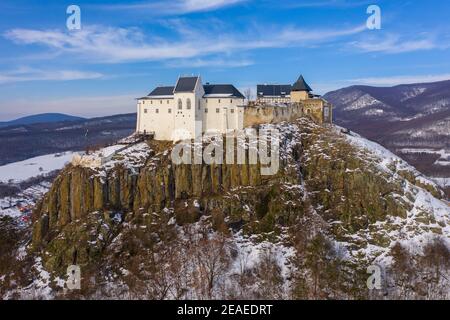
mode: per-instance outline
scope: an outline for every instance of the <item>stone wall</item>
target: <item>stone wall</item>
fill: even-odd
[[[313,118],[316,122],[321,123],[332,123],[332,107],[329,103],[322,99],[306,99],[303,103],[303,110],[305,114]],[[324,113],[324,109],[325,107],[329,107],[329,112],[328,117],[325,117]]]
[[[244,128],[256,125],[268,123],[278,123],[284,121],[289,121],[293,120],[297,118],[303,114],[303,106],[300,104],[291,104],[293,105],[279,106],[262,105],[260,106],[251,106],[245,107],[244,116]]]

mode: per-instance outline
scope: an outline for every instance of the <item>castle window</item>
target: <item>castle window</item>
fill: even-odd
[[[169,104],[169,100],[167,100],[167,104]]]
[[[178,99],[178,109],[181,110],[182,110],[182,100],[180,99]]]
[[[145,104],[145,101],[142,101],[143,104]]]
[[[186,107],[189,111],[191,108],[191,101],[188,97],[186,104],[187,107]]]
[[[220,111],[220,109],[218,108],[216,108],[216,113],[219,113]]]
[[[328,118],[329,114],[329,108],[328,107],[324,107],[324,117]]]
[[[169,114],[172,113],[171,108],[169,108],[168,111]]]
[[[230,112],[233,113],[234,113],[234,109],[230,109]]]
[[[162,102],[164,101],[160,100],[160,104],[164,103]]]
[[[218,103],[220,104],[221,103],[221,99],[218,99]]]
[[[150,104],[153,104],[153,102],[154,101],[150,100]]]
[[[198,108],[200,111],[201,107],[201,102],[199,99],[198,104]]]
[[[208,109],[206,108],[204,109],[205,113],[208,113]]]
[[[158,114],[159,113],[159,109],[157,109],[154,111]]]
[[[146,107],[144,110],[144,113],[147,113],[148,111]]]
[[[234,103],[233,102],[232,98],[231,100],[230,98],[230,104]]]

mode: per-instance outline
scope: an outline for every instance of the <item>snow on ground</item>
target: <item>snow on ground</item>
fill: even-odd
[[[418,153],[435,154],[440,155],[440,158],[434,163],[435,165],[446,166],[450,166],[450,150],[443,149],[435,150],[437,149],[427,148],[416,148],[418,149],[412,148],[404,148],[399,150],[399,152],[404,154],[413,153]]]
[[[45,175],[53,171],[62,169],[73,158],[74,152],[64,152],[62,153],[58,153],[41,156],[18,162],[8,164],[0,167],[0,182],[7,183],[11,182],[16,183],[41,175]]]
[[[99,169],[104,171],[108,171],[118,165],[124,165],[125,167],[133,170],[138,168],[145,164],[145,162],[150,155],[151,150],[146,142],[142,142],[123,148],[119,148],[107,158],[107,161],[103,161],[102,165]]]
[[[446,178],[436,177],[430,178],[439,185],[444,188],[450,187],[450,177]]]
[[[96,153],[101,157],[109,157],[113,155],[120,150],[126,147],[126,145],[118,144],[117,145],[113,145],[102,149],[98,152]]]
[[[429,192],[424,189],[404,180],[404,191],[412,197],[410,198],[403,196],[402,200],[410,204],[411,208],[407,213],[407,218],[405,219],[398,217],[390,217],[385,221],[380,221],[374,226],[378,226],[380,231],[392,230],[386,234],[390,240],[395,242],[399,240],[407,247],[415,250],[419,252],[428,241],[440,234],[450,248],[450,204],[442,200],[437,199]],[[380,145],[364,138],[353,132],[349,135],[343,135],[350,143],[358,147],[366,150],[371,154],[378,158],[378,168],[392,175],[397,176],[396,172],[404,170],[412,172],[421,183],[437,186],[430,178],[426,177],[409,164]],[[377,261],[389,264],[389,248],[385,248],[368,244],[367,248],[362,248],[356,252],[362,253],[367,257],[371,257],[378,256]],[[371,230],[363,230],[355,237],[362,240],[367,238]],[[340,131],[341,127],[335,126],[335,130]],[[440,230],[436,232],[433,230]]]
[[[350,111],[357,110],[373,106],[386,106],[384,103],[376,99],[370,95],[368,94],[364,94],[355,100],[346,107],[343,109],[346,111]]]
[[[431,185],[438,188],[437,184],[429,178],[425,176],[420,172],[412,166],[405,161],[382,146],[375,142],[369,140],[353,132],[350,134],[344,135],[347,140],[352,144],[360,148],[368,150],[372,154],[380,159],[379,167],[384,171],[389,172],[392,170],[387,167],[394,165],[397,171],[406,170],[412,172],[419,181],[423,183]],[[335,126],[337,132],[341,130],[342,128],[338,126]]]
[[[231,268],[230,274],[242,274],[245,270],[254,268],[261,260],[263,254],[272,254],[281,268],[282,277],[287,278],[291,272],[288,260],[295,255],[295,249],[285,246],[281,243],[274,243],[266,241],[259,242],[253,242],[250,238],[242,236],[242,232],[234,234],[234,244],[236,245],[237,253],[237,257]]]
[[[20,298],[18,299],[31,300],[47,300],[54,299],[54,294],[50,285],[51,281],[51,277],[50,273],[45,270],[42,264],[42,257],[36,257],[35,262],[33,266],[33,271],[36,275],[31,283],[26,287],[12,290],[4,295],[2,299],[8,300],[12,299],[18,294]]]
[[[133,169],[143,165],[150,154],[151,150],[146,142],[141,142],[134,144],[118,144],[103,148],[95,152],[88,155],[75,155],[72,160],[72,164],[75,166],[80,166],[90,168],[98,171],[104,174],[107,171],[118,165],[123,165],[128,168]]]
[[[24,190],[15,196],[11,197],[0,198],[0,217],[5,216],[9,216],[15,218],[23,217],[31,213],[31,208],[33,208],[37,201],[49,190],[51,186],[51,182],[42,182],[42,183],[32,186]],[[19,209],[22,208],[22,211]]]

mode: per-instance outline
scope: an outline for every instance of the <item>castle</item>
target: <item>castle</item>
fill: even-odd
[[[311,94],[312,90],[301,75],[293,85],[257,85],[257,102],[249,103],[241,92],[231,84],[202,84],[201,77],[197,76],[179,77],[175,86],[164,86],[155,88],[149,95],[137,99],[137,133],[153,135],[155,140],[164,140],[175,141],[195,138],[206,132],[224,133],[263,123],[274,123],[289,120],[304,114],[311,116],[318,122],[332,123],[332,107],[328,102],[316,95]]]

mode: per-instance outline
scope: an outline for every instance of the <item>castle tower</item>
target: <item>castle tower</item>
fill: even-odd
[[[307,100],[309,97],[310,92],[312,92],[312,91],[311,87],[307,84],[302,75],[300,75],[300,76],[296,82],[294,83],[292,87],[290,97],[291,95],[291,102],[297,103],[303,101]]]
[[[180,77],[175,85],[173,93],[175,106],[174,119],[174,128],[172,140],[192,139],[202,132],[202,128],[197,128],[202,125],[202,120],[199,108],[198,107],[201,100],[204,94],[204,90],[200,76],[193,76],[191,77]]]

